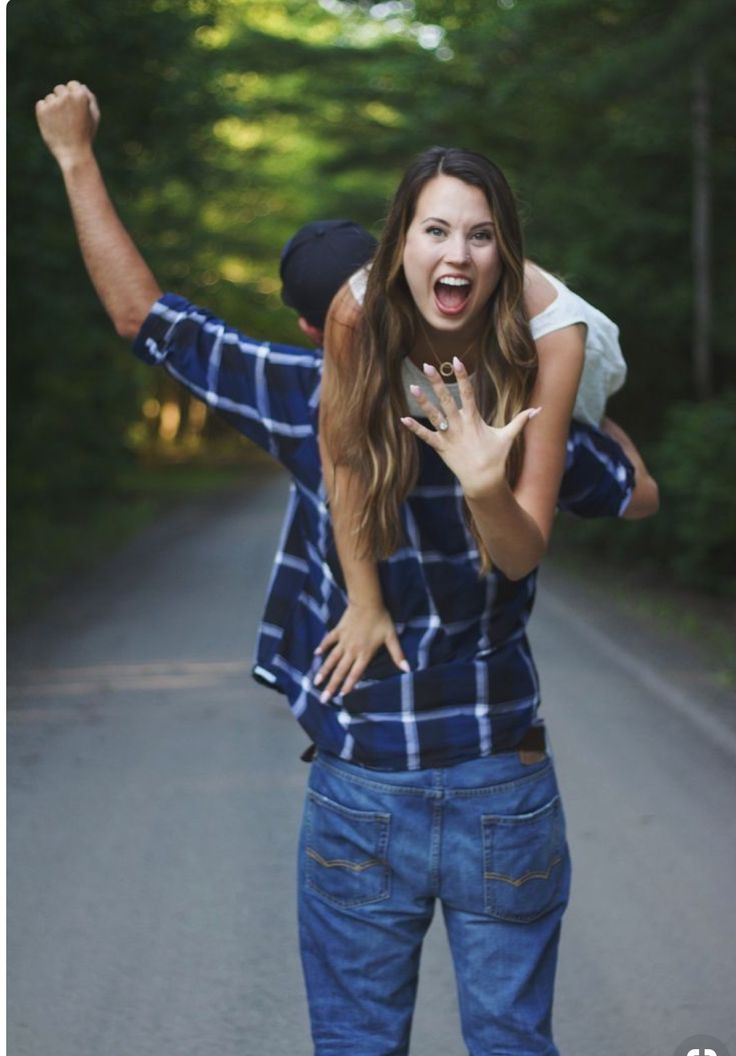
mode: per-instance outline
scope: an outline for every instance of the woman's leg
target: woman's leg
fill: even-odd
[[[318,757],[310,772],[299,849],[299,917],[300,945],[316,1056],[343,1056],[350,1052],[366,1056],[403,1056],[407,1053],[416,993],[421,945],[433,915],[434,897],[431,887],[432,804],[422,789],[428,774],[381,774],[326,757]]]
[[[443,840],[442,902],[455,967],[463,1035],[471,1056],[557,1056],[551,1029],[553,991],[561,919],[569,895],[570,869],[562,809],[550,758],[529,766],[524,765],[516,752],[452,768]]]

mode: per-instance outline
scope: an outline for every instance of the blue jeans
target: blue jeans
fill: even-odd
[[[569,896],[570,868],[563,813],[551,757],[538,755],[530,765],[515,751],[442,768],[399,773],[367,769],[320,752],[310,768],[299,850],[299,916],[300,944],[316,1056],[401,1056],[408,1052],[422,942],[433,916],[435,899],[440,899],[454,963],[463,1035],[471,1056],[558,1056],[551,1034],[552,999],[561,918]]]

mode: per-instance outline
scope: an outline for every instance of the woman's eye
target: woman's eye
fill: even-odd
[[[440,236],[444,234],[444,230],[442,228],[434,226],[426,228],[426,233],[430,235],[435,235]]]
[[[493,237],[493,233],[489,230],[485,230],[474,233],[473,238],[478,241],[491,241]]]

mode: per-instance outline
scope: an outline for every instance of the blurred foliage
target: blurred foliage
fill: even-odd
[[[11,624],[29,615],[69,578],[83,573],[162,515],[195,497],[199,505],[211,492],[216,493],[217,506],[221,509],[225,490],[240,494],[244,487],[251,487],[270,468],[265,457],[249,460],[247,464],[212,463],[210,458],[204,466],[196,462],[181,463],[162,460],[155,465],[139,465],[125,469],[115,477],[114,487],[84,507],[84,517],[79,517],[79,507],[59,506],[51,520],[44,506],[19,508],[10,522],[8,545],[13,561],[8,570],[7,613]]]
[[[736,389],[718,399],[697,404],[677,403],[668,409],[663,434],[657,446],[654,461],[665,500],[665,517],[651,522],[658,529],[660,552],[669,555],[669,566],[678,580],[692,584],[706,583],[715,590],[736,592],[736,442]],[[671,522],[671,530],[665,531],[661,526],[666,520]]]
[[[736,489],[733,484],[736,477],[736,389],[705,402],[679,401],[667,408],[661,436],[645,450],[646,460],[659,484],[661,503],[659,515],[648,520],[627,522],[583,521],[566,518],[557,531],[564,550],[579,547],[602,558],[621,563],[632,558],[656,577],[736,599]]]
[[[698,462],[697,444],[708,446],[707,409],[671,412],[672,404],[692,398],[691,79],[695,59],[705,61],[710,82],[715,374],[719,390],[734,383],[733,222],[736,186],[732,176],[736,98],[736,33],[730,0],[407,0],[373,4],[357,0],[105,0],[85,9],[61,0],[15,0],[8,6],[8,414],[11,511],[78,517],[103,494],[116,495],[120,472],[141,447],[157,447],[156,422],[141,409],[179,402],[179,424],[169,442],[187,449],[223,439],[214,417],[191,424],[187,401],[163,374],[149,371],[124,354],[84,276],[59,176],[37,133],[32,105],[58,82],[75,77],[92,86],[103,110],[97,151],[117,207],[164,288],[180,291],[251,334],[299,343],[294,319],[279,301],[278,249],[298,225],[316,217],[349,216],[378,231],[389,195],[410,155],[432,143],[464,145],[490,154],[509,173],[526,217],[528,255],[554,270],[619,323],[631,377],[610,411],[636,438],[653,446],[661,435],[664,505],[656,528],[658,543],[684,576],[724,558],[697,503],[685,503],[683,488],[711,494],[704,475],[720,472],[720,458]],[[684,451],[702,469],[677,476],[673,468]],[[668,507],[670,483],[679,497]]]

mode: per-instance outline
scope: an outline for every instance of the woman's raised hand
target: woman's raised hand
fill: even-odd
[[[315,655],[329,654],[313,680],[317,687],[330,677],[321,697],[322,704],[337,693],[345,694],[351,691],[380,647],[385,646],[396,665],[403,671],[408,672],[410,668],[404,656],[395,627],[386,608],[349,603],[337,625],[325,636],[315,651]]]
[[[423,426],[411,417],[401,418],[402,423],[437,452],[458,479],[467,499],[488,497],[505,482],[506,461],[514,441],[529,421],[542,408],[524,409],[505,426],[498,428],[488,425],[482,418],[477,408],[473,388],[464,365],[456,356],[453,361],[461,399],[459,408],[437,370],[428,364],[424,364],[424,372],[432,385],[438,404],[433,403],[418,386],[411,386],[412,393],[434,427],[434,431]]]

